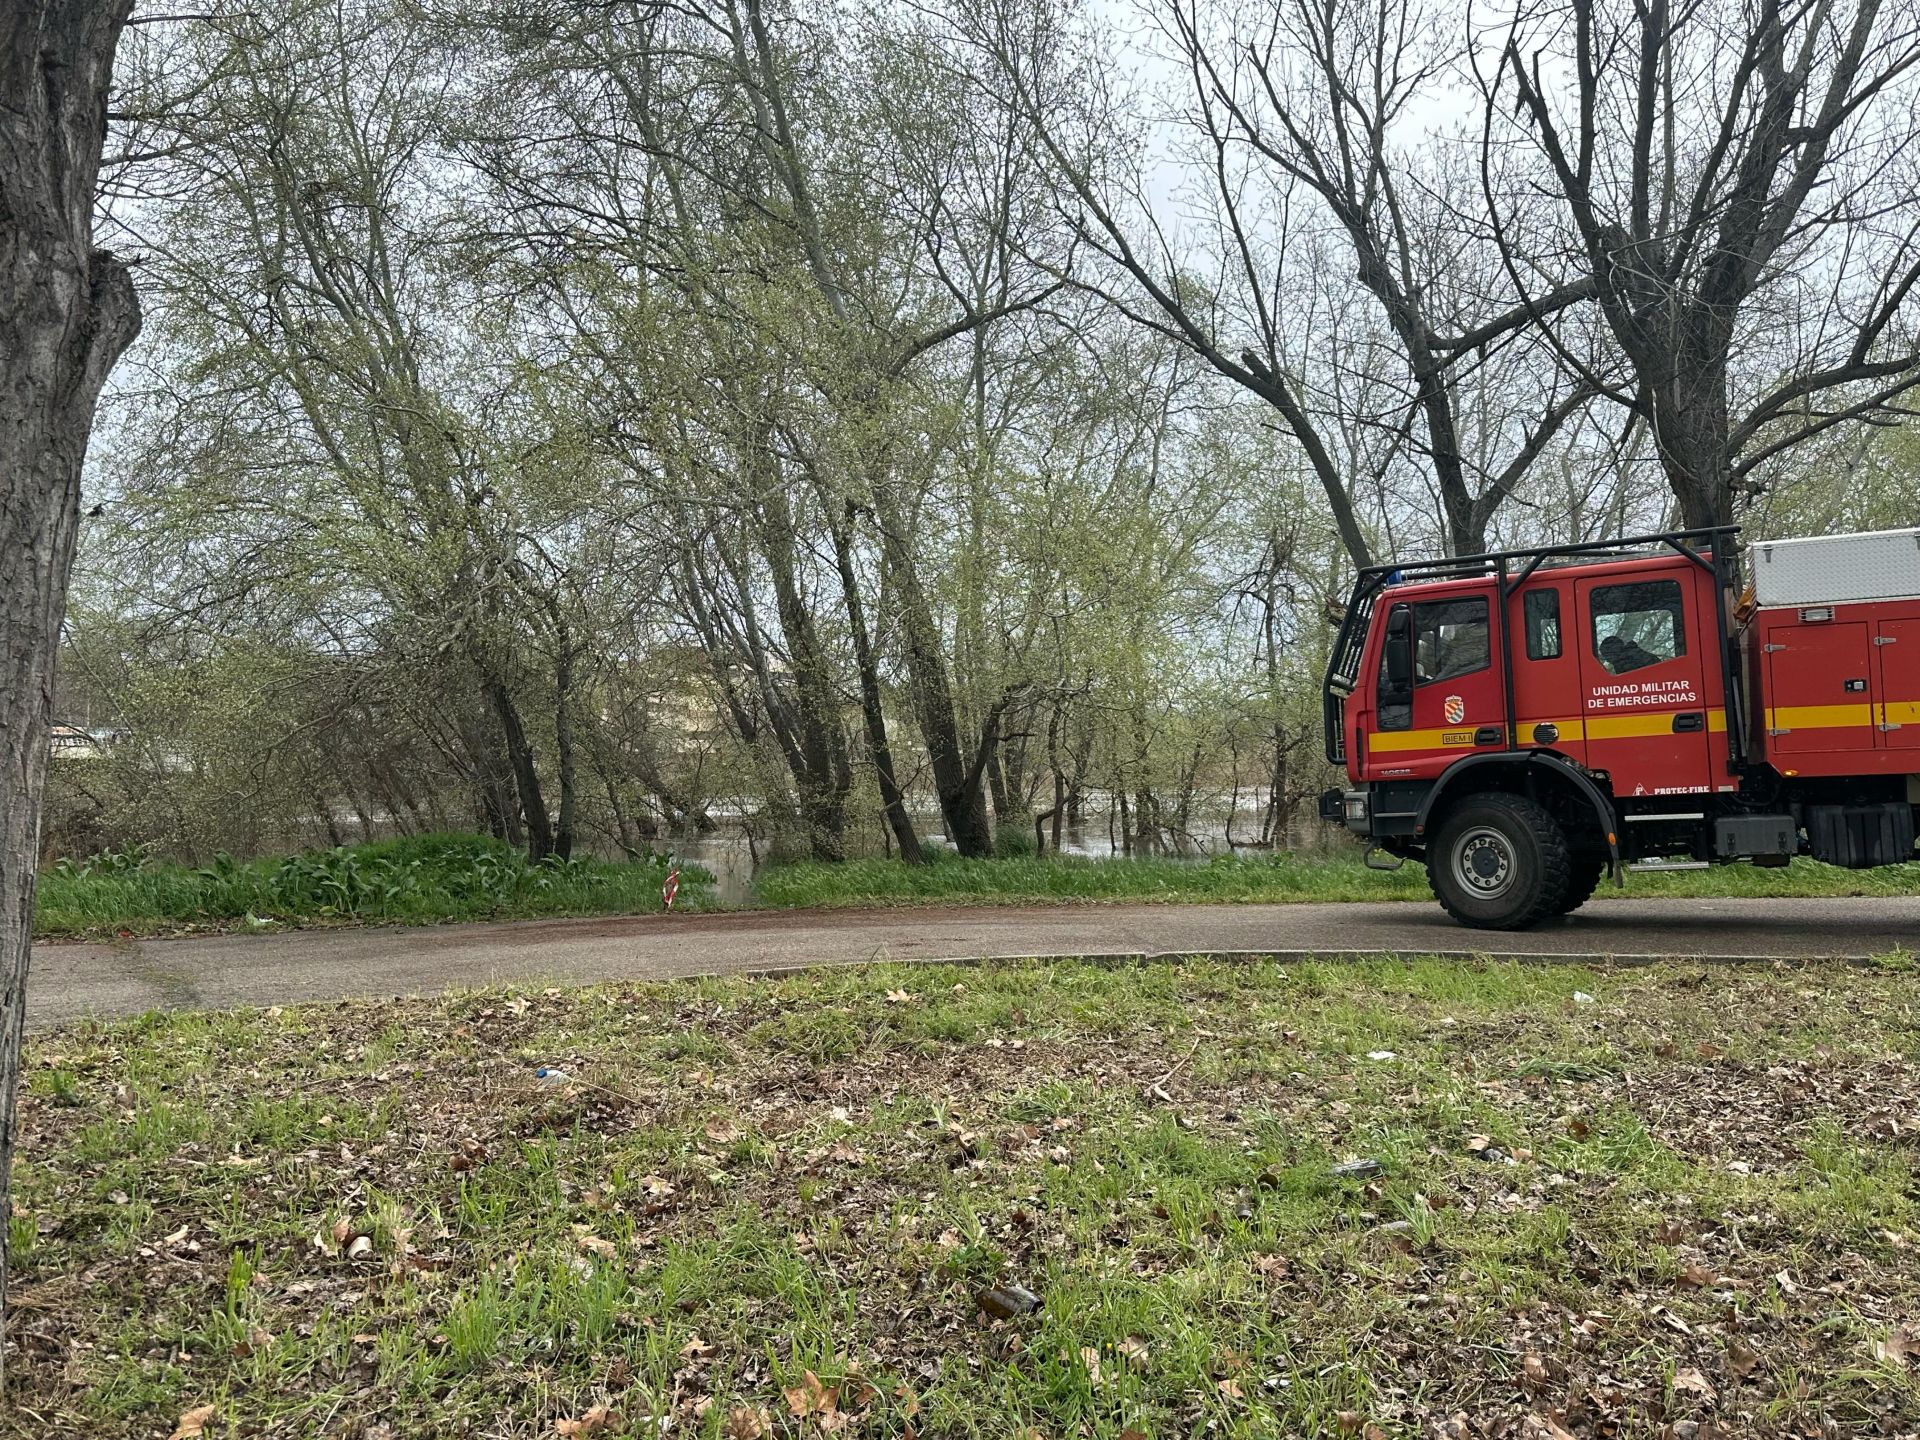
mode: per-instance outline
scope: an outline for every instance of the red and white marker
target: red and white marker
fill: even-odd
[[[662,895],[665,909],[671,911],[678,891],[680,872],[677,867],[669,871],[662,888]]]

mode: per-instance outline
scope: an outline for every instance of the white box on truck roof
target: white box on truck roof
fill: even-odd
[[[1757,604],[1768,607],[1797,606],[1920,597],[1920,527],[1895,530],[1757,542],[1747,548],[1747,571]]]

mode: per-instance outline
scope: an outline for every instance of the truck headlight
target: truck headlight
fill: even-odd
[[[1349,792],[1345,798],[1345,818],[1350,823],[1359,822],[1363,823],[1368,819],[1369,809],[1368,795],[1364,792]]]

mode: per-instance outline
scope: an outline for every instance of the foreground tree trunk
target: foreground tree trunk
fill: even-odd
[[[127,269],[112,256],[93,247],[92,218],[114,55],[132,0],[14,0],[0,12],[0,1325],[4,1325],[10,1183],[41,808],[56,643],[64,612],[77,523],[80,480],[99,393],[111,368],[139,330],[139,309]]]

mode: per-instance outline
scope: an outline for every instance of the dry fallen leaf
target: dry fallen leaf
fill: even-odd
[[[610,1260],[616,1258],[618,1252],[615,1243],[591,1234],[583,1234],[578,1237],[578,1244],[581,1249],[603,1259]]]
[[[1576,1440],[1573,1435],[1550,1416],[1529,1413],[1521,1422],[1520,1434],[1523,1440]]]
[[[1920,1354],[1920,1340],[1911,1335],[1905,1328],[1896,1328],[1883,1340],[1875,1342],[1872,1348],[1875,1359],[1904,1369],[1909,1368],[1911,1358],[1916,1354]]]
[[[1137,1371],[1146,1370],[1150,1359],[1150,1346],[1138,1336],[1128,1336],[1116,1344],[1116,1352],[1130,1369]]]
[[[1744,1378],[1758,1366],[1762,1358],[1757,1349],[1743,1339],[1736,1338],[1730,1342],[1726,1352],[1726,1364],[1728,1372],[1736,1378]]]
[[[1223,1398],[1236,1400],[1243,1398],[1243,1391],[1237,1379],[1228,1378],[1217,1381],[1217,1389]]]
[[[891,989],[886,994],[886,998],[889,1003],[900,1004],[910,1003],[916,998],[912,993],[903,989]]]
[[[1358,1433],[1363,1422],[1363,1417],[1359,1412],[1350,1410],[1342,1410],[1336,1414],[1336,1423],[1340,1433],[1349,1435]]]
[[[728,1411],[724,1427],[728,1440],[761,1440],[772,1433],[773,1421],[769,1413],[763,1409],[747,1406],[737,1406]]]
[[[804,1371],[800,1385],[783,1388],[783,1394],[793,1415],[797,1417],[832,1415],[837,1409],[838,1401],[837,1388],[824,1385],[811,1369]]]
[[[555,1423],[556,1434],[573,1440],[585,1440],[609,1431],[617,1430],[621,1424],[621,1417],[604,1402],[591,1407],[578,1419],[558,1419]]]
[[[194,1440],[203,1435],[206,1426],[215,1415],[215,1408],[211,1403],[187,1411],[182,1414],[169,1440]]]
[[[264,1352],[274,1344],[275,1337],[262,1327],[254,1326],[248,1332],[245,1338],[235,1342],[231,1348],[231,1353],[237,1358],[247,1358],[252,1355]]]
[[[1701,1371],[1693,1367],[1681,1367],[1674,1373],[1673,1384],[1675,1390],[1696,1394],[1709,1401],[1715,1398],[1716,1392],[1713,1385]]]
[[[1548,1367],[1543,1357],[1534,1352],[1528,1352],[1523,1358],[1522,1368],[1526,1379],[1532,1385],[1544,1385],[1549,1379]]]
[[[1718,1283],[1719,1277],[1713,1270],[1697,1262],[1689,1262],[1682,1269],[1679,1279],[1682,1284],[1698,1288],[1705,1288],[1713,1286]]]

